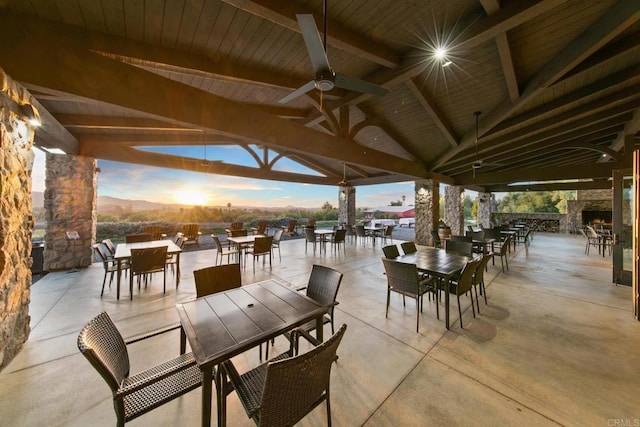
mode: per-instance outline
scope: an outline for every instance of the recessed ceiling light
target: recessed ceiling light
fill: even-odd
[[[447,49],[443,47],[440,47],[436,49],[434,56],[438,59],[443,59],[445,58],[447,53]]]

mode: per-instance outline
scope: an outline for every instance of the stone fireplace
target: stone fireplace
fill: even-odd
[[[612,189],[604,190],[578,190],[576,200],[567,200],[567,220],[569,224],[569,231],[575,233],[586,225],[597,223],[611,223],[612,219]]]

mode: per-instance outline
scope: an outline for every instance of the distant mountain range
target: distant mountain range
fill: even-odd
[[[98,212],[108,212],[116,208],[130,209],[134,211],[154,210],[165,209],[177,209],[183,207],[192,207],[192,205],[170,204],[159,203],[142,200],[136,200],[116,198],[108,196],[98,196]],[[32,199],[34,208],[44,208],[44,192],[32,192]],[[280,211],[295,208],[291,206],[284,208],[277,208],[273,207],[265,208],[259,208],[271,211]],[[233,208],[246,209],[255,208],[250,206],[232,206]],[[227,206],[208,206],[210,207],[227,209]],[[315,210],[312,208],[303,208],[309,210]]]

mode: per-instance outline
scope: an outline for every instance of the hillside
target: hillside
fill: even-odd
[[[171,204],[157,203],[144,200],[138,200],[124,199],[107,196],[98,196],[98,213],[107,213],[116,209],[130,209],[133,211],[160,210],[165,209],[178,209],[182,207],[192,208],[193,206],[189,205]],[[32,192],[33,209],[44,208],[44,192]],[[266,211],[272,211],[276,212],[294,209],[301,209],[292,206],[288,206],[284,208],[259,208]],[[234,206],[233,209],[253,209],[256,207],[248,206]],[[210,207],[227,209],[226,206],[210,206]],[[312,208],[303,208],[309,210],[316,210]]]

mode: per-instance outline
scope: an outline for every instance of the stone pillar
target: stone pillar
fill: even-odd
[[[92,263],[92,246],[95,242],[97,216],[96,212],[97,202],[97,161],[93,158],[79,156],[55,154],[48,153],[46,157],[46,187],[44,196],[45,218],[46,222],[44,260],[44,270],[49,271],[85,267]],[[68,239],[67,232],[78,232],[79,239]]]
[[[437,226],[439,217],[439,182],[435,180],[421,180],[415,182],[415,242],[420,245],[430,245],[431,241],[431,230],[437,230]]]
[[[0,69],[0,260],[0,370],[13,359],[29,336],[30,328],[29,306],[32,277],[30,268],[32,264],[31,251],[31,235],[33,227],[31,188],[31,171],[34,156],[32,150],[35,130],[25,118],[20,110],[20,105],[30,103],[30,95],[25,89],[15,82]]]
[[[339,224],[346,224],[355,225],[356,217],[356,192],[355,187],[346,185],[348,186],[340,186],[338,196],[338,220]]]
[[[491,217],[493,208],[491,193],[478,193],[478,202],[477,217],[478,226],[482,225],[486,228],[490,228]]]
[[[445,196],[444,221],[451,229],[452,235],[464,235],[464,206],[462,198],[463,192],[463,187],[457,186],[445,186]]]

